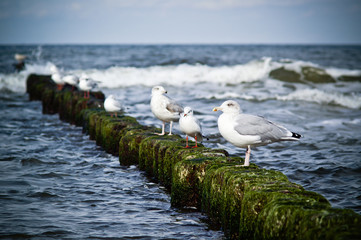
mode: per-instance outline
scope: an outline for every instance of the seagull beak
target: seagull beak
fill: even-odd
[[[216,111],[214,112],[221,110],[220,107],[216,107],[212,109],[214,110],[212,111]]]

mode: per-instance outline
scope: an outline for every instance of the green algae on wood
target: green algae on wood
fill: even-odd
[[[183,156],[182,161],[178,162],[174,165],[173,172],[172,186],[171,199],[172,206],[179,207],[194,207],[201,210],[201,198],[203,182],[205,177],[207,168],[211,165],[221,165],[223,166],[229,164],[234,165],[239,163],[237,162],[232,162],[227,158],[226,154],[218,151],[219,150],[201,149],[197,149],[197,151],[193,149],[187,152],[185,151],[181,152]]]
[[[139,125],[138,127],[134,127],[127,129],[127,130],[122,136],[122,137],[119,142],[119,160],[120,164],[125,165],[139,164],[140,144],[143,140],[149,137],[154,136],[154,132],[152,128],[146,127]]]

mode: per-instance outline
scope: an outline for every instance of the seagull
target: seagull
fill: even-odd
[[[172,135],[172,126],[173,122],[178,122],[179,120],[180,115],[183,111],[183,107],[177,103],[172,99],[164,95],[168,92],[161,86],[156,86],[152,88],[152,95],[150,104],[152,113],[160,120],[162,121],[162,133],[158,134],[159,135],[164,135],[165,133],[165,124],[166,122],[170,122],[170,130],[169,135]]]
[[[113,95],[109,95],[105,100],[104,103],[104,107],[106,111],[111,113],[111,117],[113,117],[113,112],[115,115],[116,118],[117,116],[117,112],[118,112],[122,109],[121,104],[118,100],[117,101]]]
[[[84,91],[84,97],[85,99],[89,99],[90,95],[89,91],[96,87],[97,87],[97,81],[96,81],[84,75],[80,77],[79,82],[79,86],[80,90]]]
[[[193,111],[192,108],[188,106],[184,108],[184,112],[180,115],[179,123],[180,129],[182,132],[186,134],[186,147],[184,148],[189,148],[188,141],[188,136],[193,137],[195,140],[195,146],[192,148],[197,148],[197,140],[202,142],[203,137],[200,123],[198,119],[193,115]]]
[[[79,79],[76,75],[68,74],[70,75],[65,75],[62,79],[64,82],[72,86],[72,91],[73,91],[75,86],[79,83]]]
[[[226,100],[221,106],[213,108],[213,111],[224,111],[218,118],[218,127],[221,134],[226,140],[235,146],[238,147],[247,149],[245,157],[245,161],[243,166],[249,166],[249,162],[251,150],[251,146],[260,146],[269,144],[274,142],[285,141],[296,141],[300,139],[301,135],[290,131],[284,127],[271,122],[262,117],[241,113],[240,105],[235,101],[231,100]]]
[[[51,75],[51,79],[56,83],[57,87],[58,90],[62,90],[64,83],[62,76],[60,72],[56,66],[55,65],[51,65],[50,69],[52,73]]]
[[[58,72],[54,72],[53,74],[52,72],[51,79],[56,83],[57,87],[58,90],[62,90],[63,86],[64,86],[64,82],[60,73]]]

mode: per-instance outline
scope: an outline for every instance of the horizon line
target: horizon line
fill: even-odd
[[[264,42],[254,43],[245,43],[247,42],[242,43],[232,42],[225,43],[219,42],[211,43],[203,42],[205,43],[198,42],[190,43],[192,42],[180,43],[165,43],[167,42],[161,43],[162,42],[156,43],[157,42],[151,43],[145,43],[140,42],[128,43],[127,42],[121,43],[83,43],[79,42],[69,43],[63,42],[65,43],[55,43],[57,42],[51,43],[34,43],[5,43],[7,42],[1,43],[0,41],[0,46],[7,45],[63,45],[141,45],[196,45],[308,45],[339,46],[343,45],[354,46],[360,46],[361,42],[357,43],[350,42],[346,43],[330,42],[329,43],[325,42],[324,43],[318,42],[302,42],[296,43],[298,42],[284,43],[268,43]]]

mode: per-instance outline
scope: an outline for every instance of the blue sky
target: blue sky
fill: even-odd
[[[94,44],[155,44],[159,43],[180,44],[203,43],[277,44],[361,44],[361,0],[210,0],[0,0],[0,44],[13,43],[56,44],[60,43],[69,44]]]

